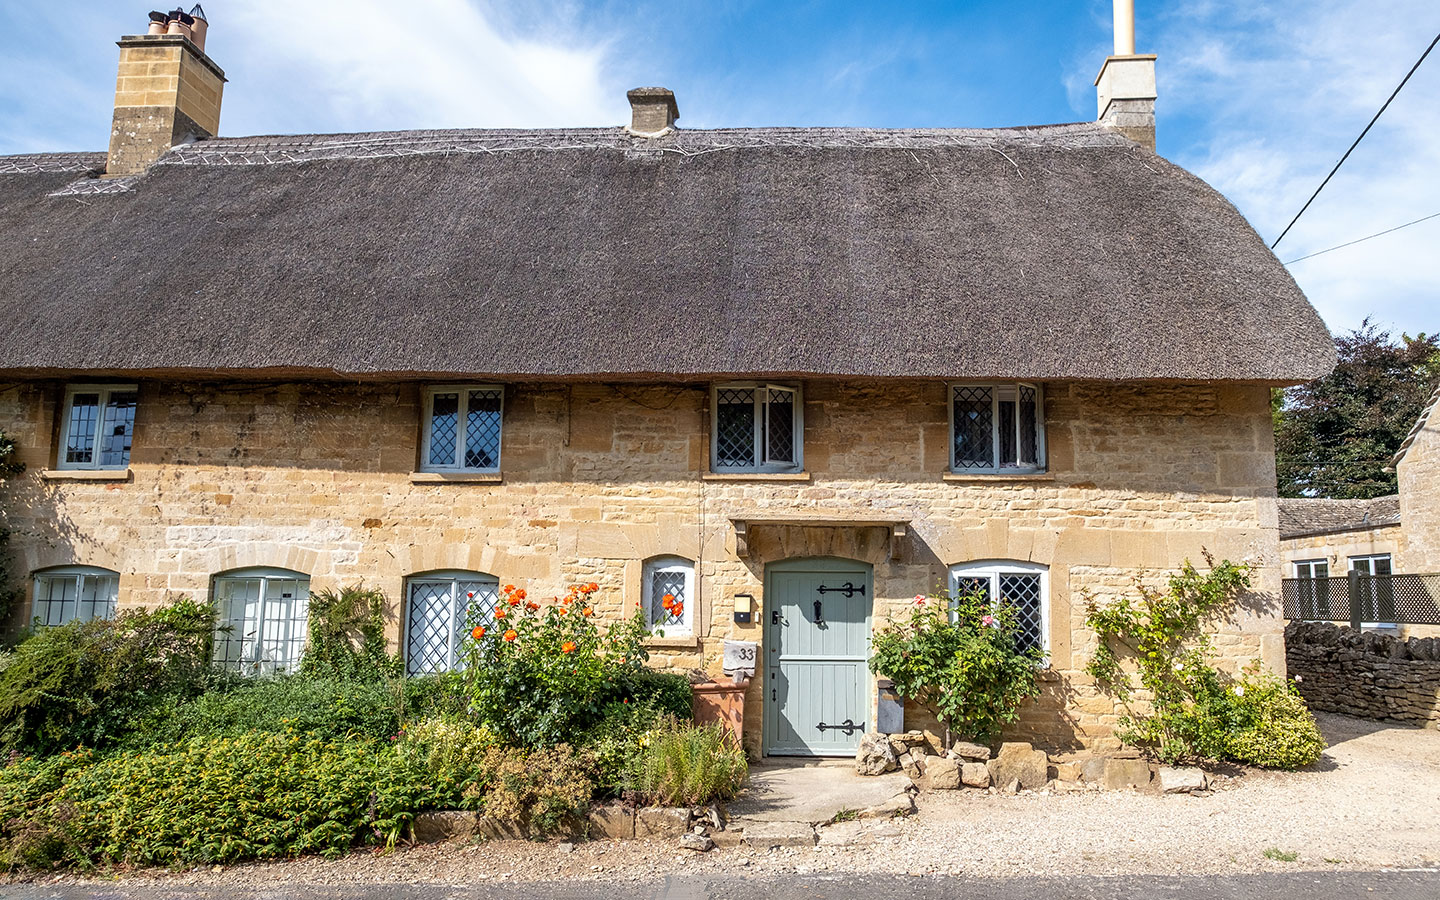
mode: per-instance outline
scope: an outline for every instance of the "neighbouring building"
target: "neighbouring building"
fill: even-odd
[[[308,592],[364,581],[393,599],[392,638],[415,674],[452,667],[469,596],[485,609],[505,581],[546,597],[572,581],[598,581],[607,614],[643,610],[666,634],[652,643],[655,664],[721,675],[724,640],[756,641],[760,659],[747,695],[746,742],[756,754],[844,754],[876,720],[876,687],[866,665],[869,634],[924,593],[976,585],[1019,605],[1027,640],[1048,652],[1043,693],[1015,730],[1052,747],[1110,743],[1117,710],[1082,674],[1094,637],[1083,625],[1085,597],[1111,600],[1210,552],[1260,565],[1255,598],[1215,639],[1224,665],[1284,667],[1270,389],[1322,376],[1335,360],[1328,331],[1289,275],[1234,207],[1200,179],[1154,153],[1154,65],[1123,28],[1098,80],[1098,122],[1008,129],[677,129],[678,101],[665,89],[632,90],[629,127],[218,137],[223,70],[183,33],[123,38],[111,151],[0,158],[0,426],[17,440],[29,469],[5,499],[26,594],[19,620],[61,621],[186,596],[213,600],[232,631],[216,642],[219,660],[251,672],[291,667],[302,650]],[[665,594],[684,600],[678,618],[661,607]]]
[[[1435,412],[1440,396],[1437,388],[1390,465],[1397,475],[1398,493],[1366,500],[1337,500],[1317,498],[1280,499],[1279,514],[1283,575],[1297,583],[1289,588],[1301,608],[1292,611],[1305,618],[1316,618],[1317,597],[1332,593],[1337,605],[1353,589],[1324,580],[1347,578],[1352,571],[1370,579],[1354,588],[1361,596],[1361,625],[1367,629],[1400,631],[1409,636],[1428,636],[1440,631],[1434,624],[1405,624],[1406,607],[1440,624],[1436,602],[1440,597],[1440,418]],[[1402,585],[1405,595],[1397,613],[1394,594]]]

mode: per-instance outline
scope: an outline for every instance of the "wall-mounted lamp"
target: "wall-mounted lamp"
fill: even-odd
[[[750,624],[752,620],[754,604],[754,598],[752,594],[746,593],[737,593],[734,598],[734,623],[739,624]]]

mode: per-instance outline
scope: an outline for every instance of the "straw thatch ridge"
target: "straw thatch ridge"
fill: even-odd
[[[759,129],[676,132],[658,141],[632,138],[619,129],[444,132],[222,139],[178,147],[125,189],[93,194],[60,164],[0,177],[0,316],[10,332],[0,346],[0,374],[27,377],[64,373],[563,378],[593,376],[676,379],[742,376],[1224,380],[1294,384],[1328,372],[1335,355],[1325,327],[1288,274],[1236,210],[1197,177],[1097,125],[1000,130]]]

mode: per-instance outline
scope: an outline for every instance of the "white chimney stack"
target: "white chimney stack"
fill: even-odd
[[[1107,58],[1096,80],[1099,122],[1153,151],[1156,147],[1155,132],[1155,103],[1156,97],[1155,54],[1135,54],[1134,0],[1114,0],[1114,54]]]

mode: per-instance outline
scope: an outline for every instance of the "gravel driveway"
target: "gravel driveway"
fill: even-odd
[[[829,873],[938,874],[981,876],[1109,874],[1215,874],[1436,867],[1440,859],[1440,732],[1391,726],[1322,713],[1317,717],[1331,746],[1314,770],[1297,773],[1241,771],[1210,796],[1167,796],[1137,792],[997,795],[967,791],[922,794],[919,817],[894,823],[847,823],[834,831],[850,845],[754,852],[742,847],[695,855],[663,842],[581,843],[573,847],[507,842],[482,845],[417,847],[386,854],[363,851],[335,861],[311,859],[179,872],[147,871],[128,874],[125,881],[197,886],[408,883],[463,884],[566,878],[648,881],[667,875],[709,876]]]

